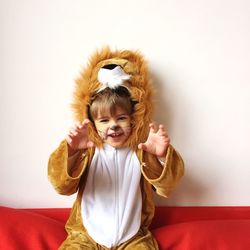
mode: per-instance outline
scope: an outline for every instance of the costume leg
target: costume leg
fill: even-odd
[[[118,250],[159,250],[158,245],[155,239],[151,233],[151,232],[147,230],[147,231],[143,233],[143,232],[141,229],[136,235],[129,240],[120,245],[117,249]]]
[[[102,247],[92,240],[88,234],[80,233],[76,235],[69,235],[65,241],[62,244],[59,249],[60,250],[102,250],[106,249]]]

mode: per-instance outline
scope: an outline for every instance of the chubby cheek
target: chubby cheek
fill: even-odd
[[[130,136],[131,132],[131,126],[129,126],[122,128],[123,131],[125,136],[128,137]]]
[[[107,129],[107,126],[104,125],[100,123],[97,123],[95,124],[97,131],[103,131]]]
[[[108,130],[108,126],[107,125],[99,124],[95,124],[95,126],[99,136],[103,139],[106,139]]]
[[[117,124],[123,129],[130,128],[131,127],[131,123],[128,119],[128,121],[124,121]]]

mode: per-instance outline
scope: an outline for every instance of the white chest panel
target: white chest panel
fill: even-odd
[[[96,149],[95,153],[92,160],[85,187],[81,204],[83,223],[89,234],[97,243],[110,248],[118,245],[133,237],[138,231],[140,227],[142,202],[140,186],[141,171],[140,170],[140,163],[135,153],[128,148],[116,149],[106,144],[103,149]]]

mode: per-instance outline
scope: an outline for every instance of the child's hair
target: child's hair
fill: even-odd
[[[91,105],[89,107],[89,117],[92,121],[97,118],[99,112],[103,113],[102,112],[107,110],[110,111],[110,112],[112,116],[115,112],[117,107],[124,109],[130,116],[133,112],[133,107],[134,105],[131,99],[130,94],[127,88],[121,86],[115,89],[106,88],[93,96],[92,99]]]

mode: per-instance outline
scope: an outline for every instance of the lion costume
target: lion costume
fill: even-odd
[[[157,242],[148,229],[154,216],[153,189],[161,196],[167,197],[175,187],[184,172],[183,162],[177,151],[170,144],[163,164],[156,157],[138,148],[138,144],[147,140],[153,108],[153,99],[154,89],[148,74],[147,64],[143,56],[138,51],[111,51],[108,47],[96,52],[91,58],[87,66],[77,81],[72,105],[76,120],[82,122],[85,118],[89,118],[89,107],[94,94],[106,87],[115,88],[120,84],[128,89],[135,107],[132,116],[132,131],[124,146],[131,154],[138,167],[139,171],[135,172],[136,166],[132,167],[130,175],[126,180],[127,172],[119,177],[116,172],[113,176],[106,175],[114,185],[115,193],[105,192],[106,185],[110,185],[103,178],[96,182],[102,192],[101,197],[95,197],[95,192],[89,200],[86,189],[91,191],[91,184],[87,181],[91,177],[96,155],[106,149],[93,124],[89,125],[89,137],[95,143],[95,147],[80,153],[72,169],[68,169],[68,149],[66,140],[62,141],[58,148],[51,154],[48,166],[48,176],[53,186],[60,194],[67,195],[78,193],[66,225],[68,236],[59,249],[131,249],[135,250],[140,249],[158,249]],[[126,79],[113,85],[105,81],[105,76],[111,72],[115,78],[119,74],[120,79]],[[125,159],[117,162],[118,169],[127,164]],[[97,205],[101,199],[107,200],[104,208]],[[138,185],[134,185],[132,178],[137,175]],[[130,200],[129,196],[134,188],[137,192]],[[122,177],[123,186],[115,185]],[[93,226],[89,218],[96,220]],[[111,238],[106,240],[111,233]],[[110,150],[107,154],[113,154]],[[109,211],[111,206],[113,213]]]

